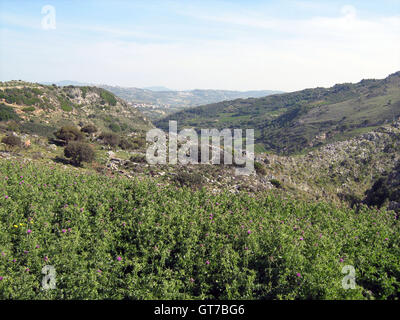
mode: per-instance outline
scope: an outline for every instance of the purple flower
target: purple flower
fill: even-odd
[[[10,198],[6,195],[5,198],[6,199]]]
[[[343,262],[345,260],[342,258],[340,258],[339,262]]]
[[[62,233],[66,233],[67,230],[66,229],[62,229]]]
[[[301,273],[297,273],[296,275],[297,277],[301,277]]]
[[[252,233],[251,230],[249,230],[246,232],[250,235]]]
[[[305,239],[302,237],[300,237],[299,240],[302,241]]]
[[[206,264],[209,265],[210,263],[209,259],[208,261],[207,259]]]
[[[29,234],[33,231],[30,229],[28,229],[27,232]]]
[[[390,239],[386,238],[385,237],[385,241],[388,241]]]
[[[0,281],[4,280],[3,279],[2,275],[1,277],[0,275]]]
[[[102,270],[100,269],[97,270],[98,273],[102,273]]]
[[[48,257],[46,255],[44,258],[44,261],[48,261]]]
[[[117,259],[119,261],[123,260],[122,259],[122,257],[118,256]]]

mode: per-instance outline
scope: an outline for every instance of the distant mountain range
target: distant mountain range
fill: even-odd
[[[330,88],[320,88],[310,89],[289,93],[272,95],[260,98],[237,99],[232,101],[227,101],[186,109],[153,122],[158,128],[167,129],[169,120],[177,120],[180,128],[186,127],[201,128],[251,128],[255,129],[257,147],[259,151],[268,150],[285,154],[302,152],[306,149],[315,147],[339,140],[343,140],[361,133],[371,131],[376,127],[394,120],[400,117],[400,71],[381,80],[371,79],[361,81],[355,84],[348,83],[336,85]]]
[[[152,86],[150,87],[146,87],[142,88],[142,89],[154,91],[158,92],[169,91],[175,91],[166,87],[160,86]]]

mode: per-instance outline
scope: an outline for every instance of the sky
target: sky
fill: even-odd
[[[62,1],[0,0],[0,81],[21,80],[36,82],[53,82],[65,80],[130,87],[164,86],[176,90],[206,89],[245,90],[273,90],[292,91],[316,87],[328,87],[337,83],[354,82],[371,78],[381,78],[400,70],[400,0],[349,0],[345,1],[278,0],[238,0],[234,1],[184,0],[179,1],[67,0]]]

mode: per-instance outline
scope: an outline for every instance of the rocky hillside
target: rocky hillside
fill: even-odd
[[[144,154],[139,153],[130,159],[119,159],[112,156],[107,165],[112,171],[117,171],[129,177],[146,175],[150,175],[165,183],[177,183],[195,187],[204,186],[214,192],[225,190],[235,193],[242,189],[253,193],[265,190],[269,190],[291,197],[310,200],[325,200],[352,205],[362,203],[365,199],[365,193],[387,172],[392,172],[400,160],[400,120],[344,141],[340,141],[326,145],[302,155],[288,156],[281,156],[274,154],[256,154],[256,174],[249,176],[235,176],[233,166],[213,165],[194,165],[188,166],[148,165],[144,159]],[[398,175],[392,175],[387,179],[388,189],[395,190],[393,181],[398,181]]]
[[[400,116],[400,71],[380,80],[373,79],[363,80],[355,84],[348,83],[336,85],[330,88],[322,88],[308,89],[296,92],[269,96],[256,99],[240,99],[187,109],[164,118],[155,122],[156,126],[164,129],[168,128],[168,120],[177,120],[180,127],[209,128],[255,128],[258,151],[267,150],[283,154],[292,154],[297,153],[337,141],[344,140],[372,130],[386,123],[392,122]]]
[[[137,110],[127,105],[127,103],[106,90],[95,87],[77,87],[73,86],[59,87],[54,85],[49,86],[19,81],[11,81],[0,84],[0,124],[4,127],[14,126],[24,132],[47,136],[51,136],[55,129],[65,125],[76,125],[95,124],[99,129],[129,134],[128,133],[148,130],[153,125]]]

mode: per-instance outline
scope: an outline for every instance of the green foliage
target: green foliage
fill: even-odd
[[[119,143],[119,147],[124,150],[132,149],[133,145],[130,141],[124,138],[121,138],[120,142]]]
[[[254,163],[254,167],[256,171],[256,173],[262,175],[266,175],[267,173],[267,171],[265,167],[262,163],[255,161]]]
[[[121,132],[121,128],[117,123],[113,122],[109,125],[109,127],[112,131],[117,133]]]
[[[20,120],[19,116],[16,113],[13,108],[2,103],[0,105],[0,121],[19,120]]]
[[[27,105],[29,106],[34,105],[38,105],[41,101],[37,95],[42,93],[39,89],[35,88],[24,88],[20,89],[14,88],[8,88],[0,92],[0,99],[5,99],[6,102],[12,104],[23,105]]]
[[[59,100],[61,109],[66,112],[71,112],[73,109],[73,104],[66,98],[62,96],[57,96],[58,100]]]
[[[271,179],[270,182],[273,186],[277,188],[281,188],[283,187],[281,182],[279,180],[275,179]]]
[[[103,132],[99,137],[102,141],[103,143],[112,147],[114,147],[118,146],[120,142],[120,138],[117,134],[109,132]]]
[[[103,89],[100,89],[100,95],[103,100],[107,103],[112,106],[115,106],[117,102],[117,101],[114,95],[111,93]]]
[[[204,183],[204,179],[202,175],[198,173],[191,173],[183,171],[177,173],[177,174],[174,178],[175,181],[182,187],[184,186],[196,189],[202,187]]]
[[[67,143],[71,141],[79,141],[84,139],[84,136],[82,132],[77,128],[73,126],[64,126],[54,133],[55,137]]]
[[[89,144],[77,141],[70,141],[66,147],[65,146],[64,153],[65,157],[69,158],[71,159],[71,163],[77,166],[80,166],[82,162],[91,162],[95,159],[95,154],[94,150]]]
[[[306,203],[277,198],[268,194],[228,193],[212,194],[203,189],[199,191],[172,186],[161,186],[154,182],[129,180],[79,172],[59,166],[40,166],[29,163],[1,160],[0,165],[0,277],[0,299],[269,299],[395,299],[399,297],[400,274],[400,223],[391,212],[373,210],[362,207],[358,212],[323,203]],[[56,273],[56,289],[41,290],[42,268],[46,265],[54,266]],[[342,282],[344,275],[341,270],[347,264],[355,267],[356,289],[342,289]]]
[[[35,111],[35,107],[31,106],[30,107],[26,107],[22,109],[22,111],[27,113]]]
[[[88,87],[80,87],[82,94],[82,98],[84,98],[85,100],[88,91]]]
[[[137,163],[145,163],[147,162],[146,157],[145,155],[139,154],[135,154],[130,157],[130,161]]]
[[[89,124],[87,125],[83,127],[82,127],[81,131],[89,134],[92,134],[98,131],[97,127],[92,124]]]
[[[6,145],[8,148],[13,149],[14,147],[21,146],[21,142],[22,143],[20,138],[16,136],[12,135],[4,137],[3,137],[1,141],[2,143],[6,144]]]
[[[36,134],[40,136],[50,138],[54,137],[54,133],[56,129],[57,128],[48,125],[39,123],[31,122],[24,122],[20,124],[20,131],[25,133],[32,134]]]

